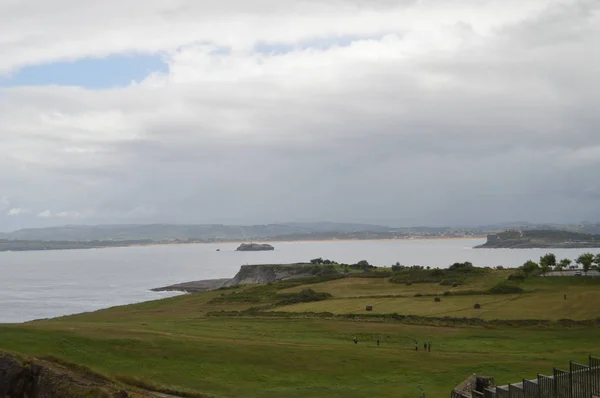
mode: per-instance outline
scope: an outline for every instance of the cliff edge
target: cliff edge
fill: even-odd
[[[70,368],[62,364],[46,360],[32,359],[23,359],[11,354],[0,351],[0,397],[19,398],[23,397],[34,398],[75,398],[92,396],[105,398],[150,397],[151,393],[131,393],[121,389],[115,382],[81,367],[77,369]]]
[[[235,276],[230,279],[224,279],[204,280],[182,283],[174,285],[152,289],[152,291],[180,291],[190,293],[194,293],[239,285],[273,283],[293,279],[307,278],[317,275],[337,273],[334,267],[326,265],[317,265],[302,263],[281,265],[282,264],[261,265],[243,265]]]
[[[280,282],[286,280],[310,277],[314,275],[313,265],[305,264],[291,264],[289,265],[246,265],[242,266],[237,274],[228,282],[223,286],[230,286],[250,284],[259,284]]]

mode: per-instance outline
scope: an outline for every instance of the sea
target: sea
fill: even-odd
[[[600,253],[600,249],[472,249],[477,245],[484,243],[483,239],[416,239],[410,240],[296,242],[274,242],[275,250],[267,252],[236,252],[237,243],[210,244],[164,245],[78,250],[11,252],[0,252],[0,323],[18,323],[98,310],[109,307],[165,298],[181,294],[176,292],[151,292],[152,288],[196,280],[233,277],[243,264],[282,264],[307,261],[319,257],[343,263],[353,263],[366,259],[372,265],[389,266],[398,262],[404,265],[419,265],[444,268],[455,262],[469,261],[478,266],[494,266],[517,267],[529,259],[536,260],[551,250],[559,258],[574,259],[586,251]]]

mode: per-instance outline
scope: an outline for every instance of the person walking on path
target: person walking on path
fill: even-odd
[[[380,345],[380,341],[379,336],[376,341],[378,347]]]
[[[418,342],[415,342],[415,351],[419,351],[418,350],[419,345]]]
[[[356,336],[355,336],[353,340],[356,345],[358,342],[358,340]]]
[[[427,342],[425,342],[424,345],[424,351],[427,351]]]

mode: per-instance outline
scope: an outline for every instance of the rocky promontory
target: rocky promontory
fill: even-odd
[[[197,293],[211,290],[215,290],[225,286],[232,279],[212,279],[210,280],[203,280],[190,282],[186,282],[168,286],[159,288],[152,289],[152,291],[160,292],[163,291],[181,291],[191,293]]]
[[[270,251],[275,250],[273,246],[269,244],[259,244],[253,243],[245,244],[247,243],[243,243],[235,250],[238,251]]]
[[[280,264],[266,265],[243,265],[235,276],[230,279],[225,279],[203,280],[178,284],[154,289],[151,291],[180,291],[190,293],[195,293],[227,287],[242,285],[273,283],[293,279],[307,278],[323,272],[331,272],[325,269],[326,266],[300,263],[299,264],[279,265]]]
[[[592,248],[596,248],[600,247],[600,235],[594,234],[587,234],[556,230],[527,230],[523,231],[507,231],[496,234],[487,235],[487,242],[474,248],[500,248],[519,249],[542,248],[563,248],[567,249]]]
[[[118,383],[84,368],[61,362],[31,358],[23,358],[0,351],[0,397],[58,398],[75,397],[93,397],[122,398],[133,397],[130,392],[123,390]],[[142,391],[137,389],[135,397],[151,397],[158,396],[149,391]]]

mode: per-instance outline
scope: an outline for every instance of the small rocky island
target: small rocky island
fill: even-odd
[[[269,244],[259,244],[253,243],[245,244],[247,243],[243,243],[235,250],[238,251],[270,251],[275,250],[273,246]]]

